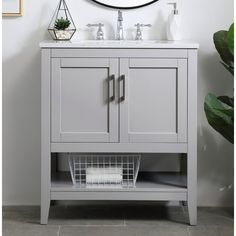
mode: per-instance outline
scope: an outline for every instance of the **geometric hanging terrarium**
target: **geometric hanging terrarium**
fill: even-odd
[[[60,0],[58,7],[57,7],[49,26],[48,30],[50,34],[54,40],[61,40],[65,41],[66,40],[70,40],[76,31],[76,28],[68,8],[66,3],[65,0]]]

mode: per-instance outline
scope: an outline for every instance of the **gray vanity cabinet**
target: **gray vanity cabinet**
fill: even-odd
[[[118,59],[100,58],[52,58],[52,85],[51,90],[52,96],[51,105],[52,109],[51,124],[51,138],[52,142],[118,142],[118,107],[115,101],[115,81],[118,76]]]
[[[123,95],[122,92],[125,91],[125,99],[120,102],[120,141],[124,143],[142,143],[173,142],[175,143],[187,141],[187,59],[164,59],[142,58],[124,58],[120,60],[121,81],[121,87],[125,85],[125,89],[121,89],[121,99]]]
[[[98,142],[144,143],[167,142],[186,142],[187,134],[187,63],[186,59],[179,59],[123,58],[118,59],[110,58],[52,58],[52,69],[51,106],[52,110],[51,117],[51,138],[52,142],[79,142],[83,143]]]
[[[197,64],[197,54],[198,44],[189,42],[118,42],[99,42],[93,41],[61,43],[50,41],[40,43],[42,56],[41,65],[42,69],[41,80],[41,224],[47,224],[50,205],[51,200],[94,200],[171,201],[186,201],[188,205],[190,225],[197,225]],[[72,184],[70,175],[56,170],[57,153],[142,153],[173,153],[182,154],[186,161],[186,167],[184,171],[175,173],[150,171],[139,175],[135,188],[112,188],[108,189],[84,188],[78,188]]]

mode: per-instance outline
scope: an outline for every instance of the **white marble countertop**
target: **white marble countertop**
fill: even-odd
[[[48,41],[44,41],[40,43],[40,47],[43,48],[140,48],[173,49],[195,49],[199,48],[199,44],[195,42],[187,41],[172,41],[150,40],[139,41],[131,40],[125,40],[121,41],[115,40],[106,40],[102,41],[92,40],[70,41],[58,41],[50,40]]]

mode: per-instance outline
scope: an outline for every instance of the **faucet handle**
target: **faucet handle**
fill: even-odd
[[[97,24],[87,24],[87,27],[98,27],[97,35],[96,39],[99,40],[104,40],[104,34],[102,28],[104,25],[105,24],[99,23]]]
[[[103,27],[105,25],[101,23],[96,23],[98,24],[87,24],[87,27]]]
[[[153,25],[149,24],[142,24],[138,23],[134,25],[137,27],[151,27]]]
[[[134,25],[136,26],[134,27],[137,27],[137,30],[135,40],[142,40],[142,34],[141,27],[150,27],[153,25],[149,24],[142,24],[138,23]]]

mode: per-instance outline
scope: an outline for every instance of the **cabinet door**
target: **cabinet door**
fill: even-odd
[[[51,118],[51,135],[52,142],[118,142],[118,107],[115,103],[115,80],[118,75],[118,59],[100,58],[52,58],[52,74],[51,89],[52,93],[51,102],[52,111]]]
[[[126,142],[137,143],[144,142],[187,142],[187,59],[151,59],[125,58],[120,60],[120,76],[119,83],[120,117],[120,142]]]

